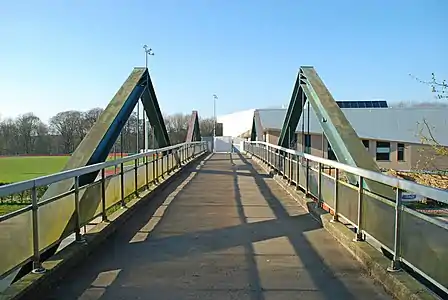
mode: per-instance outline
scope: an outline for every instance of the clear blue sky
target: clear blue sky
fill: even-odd
[[[147,44],[154,49],[155,55],[150,62],[151,73],[161,108],[165,113],[188,112],[196,108],[203,117],[213,115],[212,94],[218,94],[218,115],[245,109],[278,106],[288,103],[299,65],[314,65],[336,99],[343,100],[385,99],[389,101],[410,101],[427,100],[432,98],[428,88],[411,79],[409,72],[427,79],[433,71],[442,78],[448,78],[448,0],[349,1],[277,0],[240,1],[236,0],[120,1],[101,0],[89,1],[30,1],[0,1],[0,115],[5,117],[33,111],[45,121],[54,114],[63,110],[86,110],[93,107],[105,107],[134,66],[144,66],[143,44]]]

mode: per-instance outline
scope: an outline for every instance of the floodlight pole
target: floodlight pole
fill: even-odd
[[[148,118],[147,122],[144,122],[145,130],[144,131],[144,144],[145,150],[147,150],[149,146],[149,139],[150,127],[149,129],[150,123]],[[147,48],[149,47],[145,44],[143,47],[143,48],[145,52],[145,68],[148,69],[148,64],[149,58],[147,58],[151,55],[154,56],[154,52],[153,52],[152,48]],[[146,119],[147,117],[145,112],[143,112],[143,118]],[[149,79],[149,69],[148,71],[148,81]],[[145,125],[145,123],[146,123],[148,124]]]
[[[216,136],[216,127],[217,123],[216,108],[216,101],[218,98],[216,94],[214,94],[213,97],[214,102],[213,105],[214,124],[213,129],[213,138],[217,137]]]

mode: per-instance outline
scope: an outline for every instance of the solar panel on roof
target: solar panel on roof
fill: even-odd
[[[386,108],[388,107],[387,102],[388,101],[336,101],[339,107],[342,108]]]

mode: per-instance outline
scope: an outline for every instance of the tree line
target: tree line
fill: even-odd
[[[87,111],[75,111],[75,110],[60,112],[50,118],[48,123],[43,122],[39,117],[32,113],[27,113],[14,118],[10,118],[0,119],[0,155],[48,155],[69,154],[73,152],[99,117],[104,110],[100,108],[94,108]],[[148,141],[149,148],[157,148],[157,143],[153,137],[152,130],[148,124],[144,127],[142,117],[139,120],[135,111],[125,124],[123,129],[111,152],[135,153],[137,150],[137,137],[140,150],[144,147],[144,131],[149,136]],[[187,134],[188,125],[191,115],[184,114],[164,115],[165,124],[172,144],[184,142]],[[213,124],[214,122],[212,118],[204,118],[199,121],[202,136],[211,136],[213,133]]]

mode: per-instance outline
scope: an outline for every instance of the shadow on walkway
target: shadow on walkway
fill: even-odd
[[[129,222],[107,241],[81,265],[61,282],[52,295],[43,299],[248,299],[356,299],[361,296],[366,299],[377,299],[378,292],[370,282],[356,281],[353,277],[359,277],[359,267],[341,247],[336,248],[337,242],[326,234],[320,224],[289,198],[268,175],[260,174],[240,153],[232,155],[216,154],[204,164],[190,166],[191,172],[184,174],[158,197],[141,209]],[[277,241],[286,240],[293,251],[288,253]],[[323,252],[336,258],[323,257],[316,249],[316,245],[322,246]],[[270,242],[268,247],[262,248],[259,243]],[[301,263],[296,267],[290,263],[297,260]],[[267,208],[273,212],[273,216],[266,215]],[[340,281],[349,273],[350,277],[344,282]],[[253,183],[242,183],[244,178]],[[290,208],[299,213],[290,214]]]

